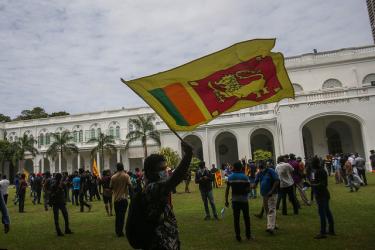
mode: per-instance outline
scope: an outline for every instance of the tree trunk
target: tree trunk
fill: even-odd
[[[63,155],[63,151],[61,148],[59,156],[59,173],[63,172],[62,171],[62,163]]]

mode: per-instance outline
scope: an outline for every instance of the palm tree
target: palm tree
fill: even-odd
[[[152,115],[147,115],[146,117],[140,116],[139,115],[137,119],[131,119],[130,118],[129,123],[133,125],[135,128],[134,130],[129,132],[126,137],[128,140],[126,146],[127,149],[131,143],[135,141],[139,141],[140,140],[144,149],[144,158],[148,157],[147,156],[147,140],[151,139],[151,140],[155,141],[159,146],[160,144],[160,135],[158,131],[156,130],[154,124],[151,122],[155,120],[155,116],[151,114]]]
[[[71,153],[78,153],[79,149],[78,148],[74,143],[70,143],[70,141],[74,138],[70,135],[69,131],[64,131],[60,134],[61,133],[54,133],[50,134],[52,135],[53,142],[49,147],[46,152],[48,156],[50,156],[54,159],[58,154],[59,156],[59,172],[61,172],[61,162],[63,158],[63,154],[66,152]]]
[[[23,164],[25,153],[28,152],[33,156],[35,157],[38,152],[38,150],[33,145],[37,142],[36,141],[32,136],[28,136],[25,134],[20,138],[16,141],[11,144],[11,151],[13,152],[12,161],[12,162],[16,162],[18,159],[19,165],[19,170],[21,170],[21,166],[24,167]]]
[[[114,139],[112,135],[105,135],[104,133],[100,133],[97,138],[92,138],[86,143],[97,143],[97,146],[94,147],[91,152],[92,157],[95,158],[95,154],[96,156],[97,152],[100,152],[100,164],[99,168],[102,167],[104,168],[104,151],[106,151],[109,153],[116,151],[116,148],[114,144],[115,143]]]

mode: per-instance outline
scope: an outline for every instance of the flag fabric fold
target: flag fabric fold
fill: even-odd
[[[170,70],[156,74],[129,81],[121,80],[134,91],[153,108],[158,115],[165,121],[169,128],[178,131],[190,131],[203,124],[207,123],[222,114],[261,104],[276,102],[284,98],[294,98],[294,91],[285,68],[283,54],[271,52],[275,44],[275,39],[256,39],[235,44],[227,48]]]
[[[95,158],[93,161],[92,168],[92,172],[94,176],[99,177],[99,172]]]

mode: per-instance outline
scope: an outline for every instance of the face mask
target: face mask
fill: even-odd
[[[163,170],[164,171],[159,171],[159,176],[161,181],[165,181],[168,177],[167,171]]]

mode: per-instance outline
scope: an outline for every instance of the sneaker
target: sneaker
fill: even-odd
[[[206,219],[206,221],[211,219],[211,217],[210,216],[206,216],[204,219],[205,221]]]
[[[236,236],[236,240],[239,242],[241,242],[242,241],[241,236]]]
[[[60,236],[64,236],[65,235],[61,232],[57,232],[57,236],[62,237]]]
[[[275,234],[274,233],[274,230],[272,229],[266,229],[265,231],[271,235]]]
[[[326,235],[324,234],[319,234],[315,236],[314,239],[325,239],[326,237]]]
[[[65,230],[65,234],[73,234],[73,232],[69,229],[67,230]]]
[[[88,211],[89,213],[90,211],[91,213],[92,205],[90,205]]]

